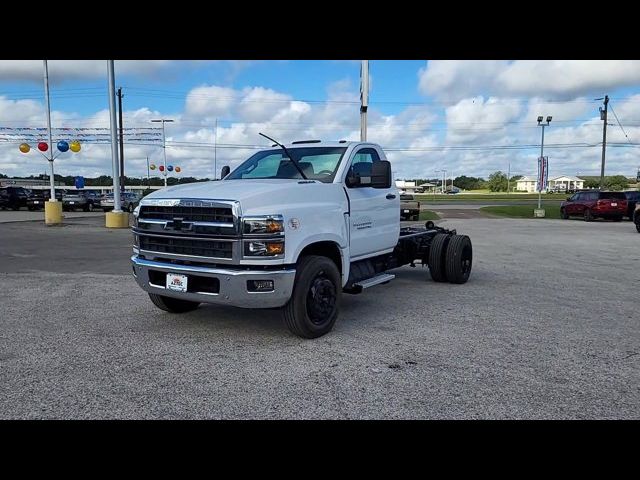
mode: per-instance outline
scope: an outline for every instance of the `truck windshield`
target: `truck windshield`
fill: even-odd
[[[282,149],[259,151],[243,163],[230,174],[225,179],[303,179],[299,171]],[[306,148],[287,148],[291,154],[298,162],[306,177],[310,180],[316,180],[326,183],[333,182],[337,169],[347,147],[308,147]]]

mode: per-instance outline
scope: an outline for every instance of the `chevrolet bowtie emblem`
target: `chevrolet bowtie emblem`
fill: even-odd
[[[191,228],[191,223],[183,223],[183,218],[179,217],[175,217],[172,221],[166,223],[165,228],[165,229],[169,229],[178,231],[182,231],[183,229],[187,230]]]

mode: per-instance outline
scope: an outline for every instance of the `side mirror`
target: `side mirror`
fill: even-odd
[[[572,197],[567,197],[567,201],[571,201],[572,199]]]
[[[391,166],[390,162],[386,160],[381,160],[372,164],[371,183],[371,187],[380,189],[387,188],[391,188],[391,181],[392,177]]]
[[[222,179],[227,176],[230,172],[230,167],[227,165],[226,165],[222,167],[221,174],[221,179]]]

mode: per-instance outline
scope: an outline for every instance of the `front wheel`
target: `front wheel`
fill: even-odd
[[[560,212],[561,214],[561,218],[566,220],[567,219],[570,217],[564,208],[561,208]]]
[[[334,262],[327,257],[311,255],[302,258],[297,268],[293,292],[290,300],[282,309],[285,323],[291,332],[300,337],[307,338],[317,338],[331,331],[338,316],[341,293],[341,283],[340,274]]]
[[[590,209],[589,210],[588,208],[584,210],[584,221],[589,222],[593,220],[593,216]]]
[[[640,233],[640,219],[637,219],[635,222],[635,226],[638,233]]]
[[[156,306],[162,310],[172,313],[183,313],[194,310],[199,306],[199,302],[188,301],[160,295],[149,293],[148,294],[151,300]]]

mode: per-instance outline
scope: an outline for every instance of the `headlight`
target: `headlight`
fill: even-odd
[[[140,211],[140,205],[136,206],[133,212],[133,217],[137,219],[139,215]]]
[[[280,215],[271,215],[267,216],[261,216],[245,218],[243,221],[243,233],[248,234],[275,234],[284,232],[284,218]]]

